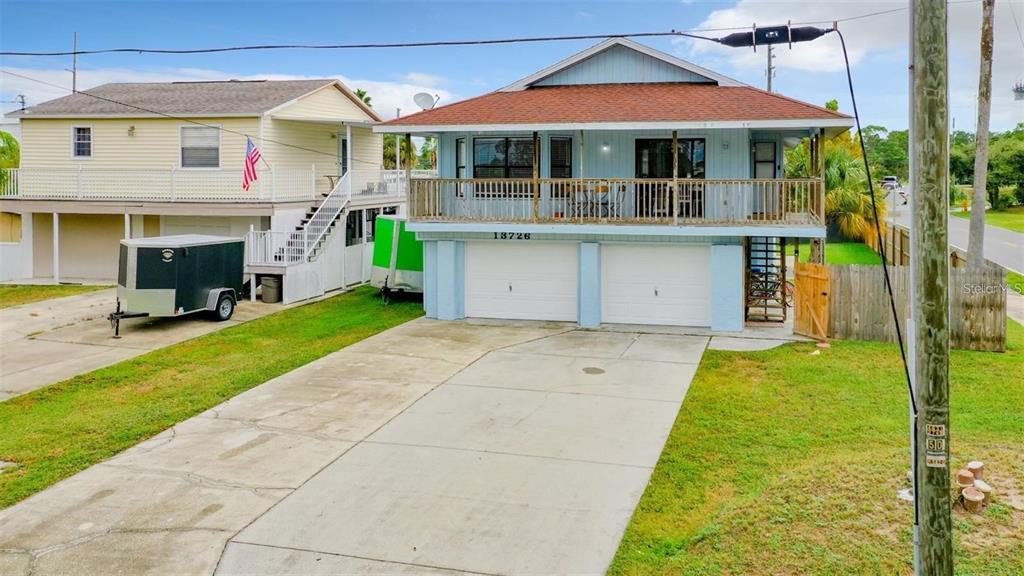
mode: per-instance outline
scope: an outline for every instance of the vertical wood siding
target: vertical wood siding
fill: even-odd
[[[620,83],[669,82],[712,82],[708,78],[623,46],[613,46],[535,83],[534,86],[545,86]]]

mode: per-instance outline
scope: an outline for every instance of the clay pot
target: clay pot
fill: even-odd
[[[962,489],[962,500],[965,509],[970,512],[979,512],[982,507],[984,499],[984,493],[973,486]]]
[[[972,461],[967,464],[967,468],[972,474],[976,479],[982,479],[984,470],[984,463],[980,461]]]
[[[957,471],[957,484],[961,489],[974,486],[975,477],[967,468]]]
[[[988,483],[981,479],[977,479],[974,483],[974,487],[982,493],[984,497],[984,504],[988,505],[991,501],[993,496],[993,488]]]

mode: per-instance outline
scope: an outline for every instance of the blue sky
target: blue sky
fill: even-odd
[[[678,30],[837,19],[907,6],[905,2],[772,2],[752,0],[721,2],[404,2],[73,2],[0,2],[0,47],[6,50],[69,50],[73,31],[78,31],[80,49],[129,46],[185,48],[241,44],[385,42]],[[282,51],[186,56],[125,54],[80,57],[80,88],[106,82],[271,77],[340,77],[354,88],[368,89],[380,113],[391,117],[396,107],[412,112],[411,94],[425,90],[439,94],[443,103],[491,91],[595,43],[595,40],[494,46],[330,51]],[[841,23],[856,62],[854,70],[864,123],[906,127],[906,11]],[[815,42],[778,50],[776,91],[815,103],[838,97],[844,110],[850,111],[844,74],[839,65],[838,39],[833,35]],[[1013,102],[1009,86],[1024,79],[1024,39],[1017,35],[1013,17],[1024,27],[1024,3],[997,2],[993,129],[1007,129],[1024,120],[1024,102]],[[976,99],[979,2],[962,1],[950,7],[951,93],[957,128],[973,129]],[[646,38],[641,42],[763,88],[765,55],[667,38]],[[70,58],[7,57],[0,59],[3,68],[70,87]],[[0,74],[0,100],[12,100],[15,94],[25,94],[31,104],[61,95],[62,91]]]

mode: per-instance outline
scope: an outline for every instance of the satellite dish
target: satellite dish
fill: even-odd
[[[421,92],[414,95],[413,99],[417,106],[424,110],[428,110],[434,108],[439,98],[425,92]]]

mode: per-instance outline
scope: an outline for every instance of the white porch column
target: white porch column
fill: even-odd
[[[131,223],[132,225],[131,216],[129,213],[124,213],[124,234],[123,239],[131,239],[132,233]]]
[[[351,127],[350,123],[345,125],[346,131],[346,173],[348,174],[352,173],[354,148],[353,144]],[[350,176],[351,181],[352,176]]]
[[[59,263],[60,265],[59,246],[59,213],[54,212],[52,215],[53,221],[53,245],[52,256],[53,260],[52,265],[53,279],[55,284],[59,283],[60,276]]]

